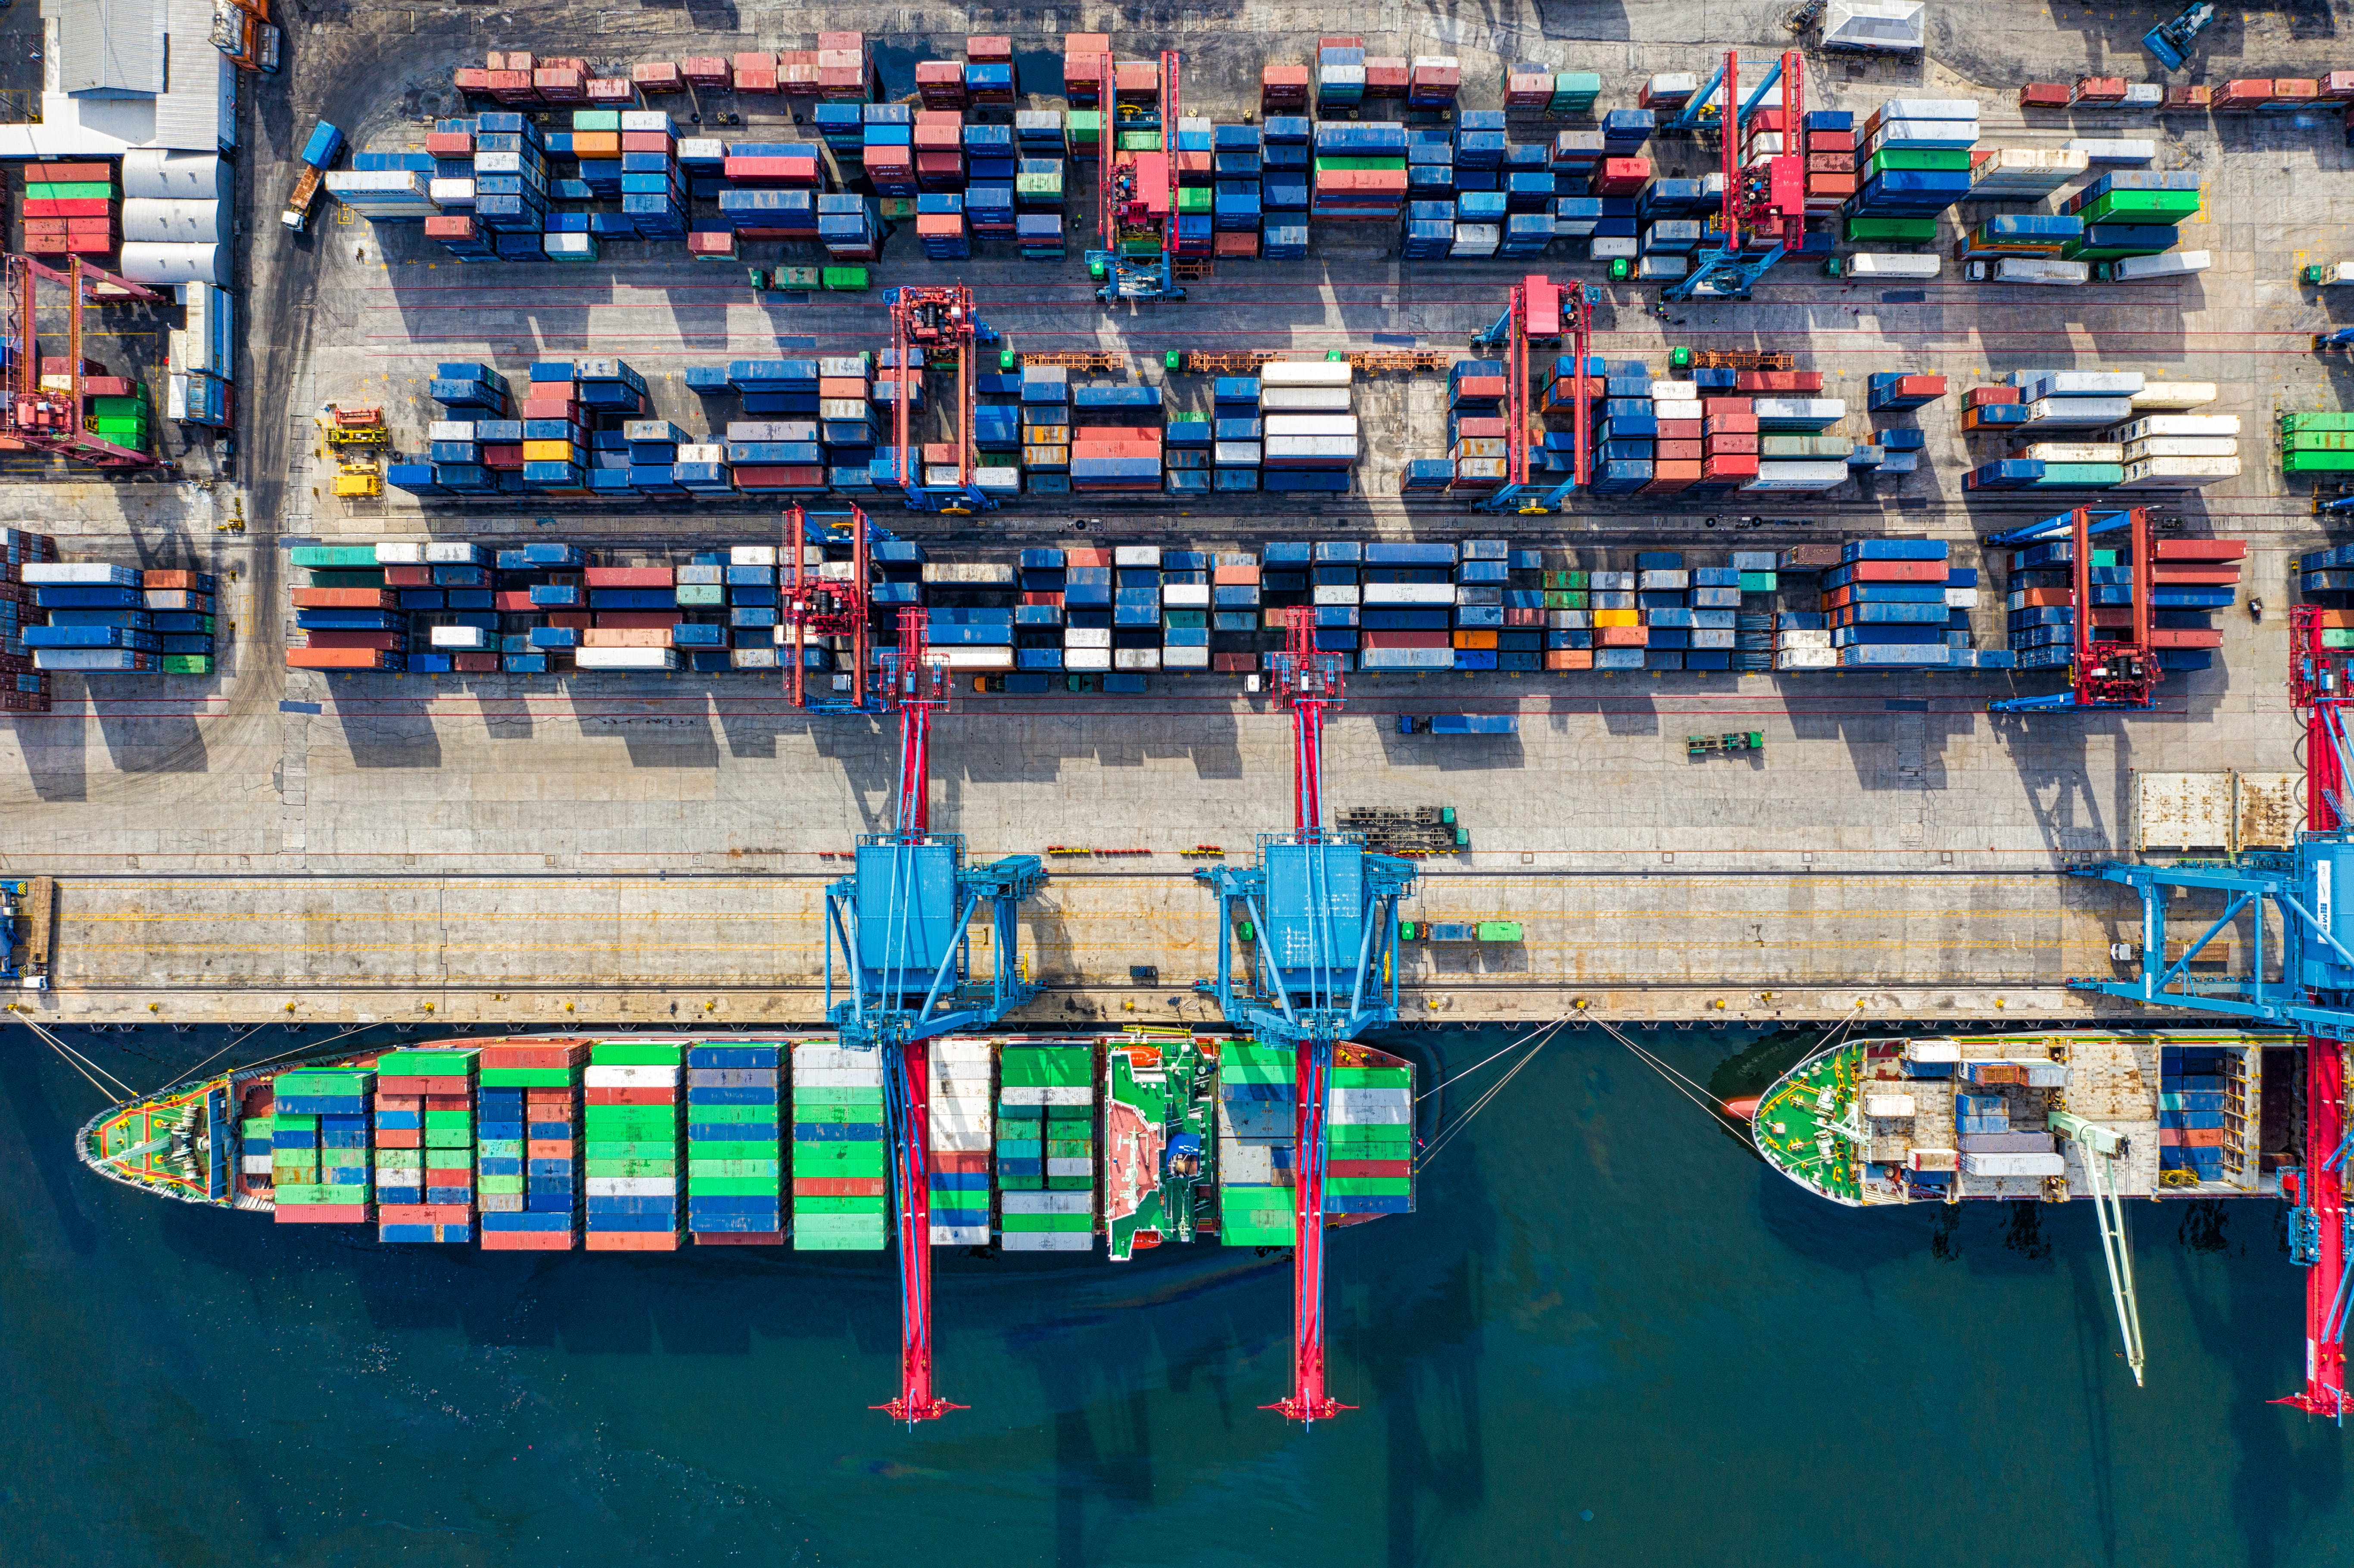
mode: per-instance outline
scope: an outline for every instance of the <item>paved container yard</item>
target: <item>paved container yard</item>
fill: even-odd
[[[2065,503],[1960,489],[1961,474],[2003,449],[1959,429],[1959,391],[2025,366],[2125,369],[2215,384],[2243,428],[2239,479],[2148,503],[2189,534],[2248,539],[2251,555],[2216,668],[2168,677],[2151,713],[2000,717],[1987,699],[2056,686],[2052,673],[1357,675],[1327,750],[1334,806],[1453,807],[1469,847],[1426,862],[1410,919],[1522,921],[1512,948],[1418,948],[1403,975],[1409,1019],[1551,1018],[1575,1006],[1652,1020],[2089,1017],[2063,980],[2106,972],[2128,912],[2105,888],[2066,881],[2066,864],[2129,852],[2135,771],[2295,770],[2300,734],[2283,691],[2292,556],[2328,538],[2268,448],[2274,411],[2345,407],[2346,372],[2307,344],[2347,311],[2293,281],[2299,263],[2342,255],[2354,203],[2337,114],[2020,117],[2017,86],[2095,69],[2156,80],[2135,40],[2173,8],[1935,5],[1925,62],[1809,61],[1808,106],[1868,111],[1900,92],[1980,98],[1986,144],[2058,147],[2069,135],[2158,135],[2162,166],[2200,172],[2207,207],[2184,234],[2215,266],[2183,283],[1994,290],[1958,278],[1896,291],[1785,262],[1749,301],[1672,306],[1583,260],[1401,263],[1394,232],[1319,222],[1307,261],[1225,261],[1182,303],[1099,306],[1078,258],[929,262],[904,234],[875,268],[877,284],[963,281],[1013,349],[1106,348],[1182,406],[1207,406],[1207,377],[1164,373],[1165,349],[1462,348],[1526,270],[1602,288],[1596,353],[1666,370],[1669,347],[1785,349],[1860,414],[1872,371],[1944,372],[1921,472],[1819,496],[1706,494],[1580,500],[1563,516],[1486,516],[1396,495],[1403,463],[1446,453],[1444,374],[1360,384],[1367,450],[1346,497],[1028,498],[973,518],[878,516],[945,558],[1005,561],[1021,546],[1090,541],[1256,548],[1271,538],[1505,538],[1530,549],[1726,551],[1893,533],[1951,540],[1957,565],[1979,564],[1978,537]],[[383,404],[397,448],[420,448],[434,362],[616,355],[646,373],[656,415],[707,429],[683,370],[802,341],[829,355],[883,347],[887,323],[878,291],[763,305],[737,264],[695,263],[680,245],[622,246],[596,266],[459,265],[408,227],[321,218],[299,239],[275,222],[302,135],[323,116],[371,151],[419,146],[431,116],[461,111],[450,72],[497,47],[612,61],[808,46],[816,17],[735,5],[623,12],[566,4],[514,11],[321,7],[288,26],[292,65],[241,109],[246,322],[238,449],[226,480],[4,479],[0,505],[76,557],[199,567],[223,577],[224,654],[213,678],[58,678],[56,711],[0,725],[0,871],[60,878],[56,989],[26,1003],[80,1021],[345,1020],[811,1022],[822,995],[821,895],[855,835],[885,824],[896,751],[888,721],[807,716],[761,677],[334,677],[287,670],[286,543],[429,538],[667,547],[776,541],[777,514],[733,502],[652,511],[343,502],[326,494],[311,415],[322,402]],[[1214,845],[1233,858],[1289,823],[1288,721],[1233,676],[1156,677],[1145,696],[959,694],[934,731],[932,821],[980,855],[1047,853],[1054,880],[1025,916],[1023,962],[1050,989],[1021,1020],[1207,1017],[1190,985],[1214,967],[1214,904],[1185,853]],[[1760,59],[1787,47],[1780,5],[1502,5],[1478,21],[1401,6],[834,8],[822,22],[877,35],[887,91],[904,96],[914,59],[959,55],[967,34],[1011,33],[1026,82],[1055,87],[1064,30],[1110,31],[1121,58],[1181,51],[1186,112],[1228,120],[1257,107],[1259,66],[1311,58],[1318,33],[1356,33],[1383,53],[1457,55],[1468,108],[1498,104],[1504,59],[1600,71],[1608,105],[1659,70],[1710,71],[1730,42]],[[2299,11],[2229,17],[2178,81],[2321,70],[2354,61],[2322,19]],[[1397,715],[1512,712],[1513,736],[1401,736]],[[1757,730],[1762,753],[1690,758],[1687,734]],[[1714,144],[1656,142],[1660,173],[1702,173]],[[784,100],[746,101],[734,138],[783,130]],[[1979,646],[2001,645],[2002,598],[1990,590],[1977,613]],[[773,241],[746,247],[750,265],[817,259]]]

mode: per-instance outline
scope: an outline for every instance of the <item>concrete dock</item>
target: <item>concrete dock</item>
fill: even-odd
[[[374,228],[331,208],[300,238],[275,223],[302,134],[323,116],[371,150],[418,144],[431,116],[461,110],[449,73],[495,46],[614,61],[808,45],[811,17],[759,7],[634,12],[567,5],[525,11],[331,9],[289,26],[292,64],[241,105],[239,449],[190,448],[180,482],[0,476],[0,505],[77,558],[196,567],[223,577],[224,654],[213,678],[58,678],[55,713],[0,724],[0,873],[59,879],[55,986],[18,1003],[75,1022],[815,1022],[822,996],[822,889],[888,813],[894,740],[885,724],[800,715],[758,677],[334,677],[285,671],[287,543],[429,537],[662,546],[775,541],[777,514],[738,504],[620,513],[339,502],[327,495],[312,415],[323,402],[384,404],[398,447],[420,446],[432,361],[615,354],[647,373],[657,413],[705,429],[682,370],[806,339],[831,354],[883,346],[881,293],[761,305],[737,266],[704,267],[673,244],[592,266],[459,265],[408,227]],[[1409,919],[1522,921],[1512,948],[1418,948],[1400,976],[1409,1020],[1549,1019],[1573,1010],[1659,1022],[2126,1017],[2063,990],[2068,977],[2105,974],[2132,915],[2110,890],[2065,878],[2068,864],[2130,853],[2137,771],[2295,770],[2301,733],[2283,691],[2292,557],[2327,537],[2269,450],[2274,411],[2346,406],[2345,373],[2307,346],[2344,309],[2293,281],[2299,263],[2339,257],[2354,203],[2338,116],[2019,116],[2017,86],[2094,69],[2154,80],[2134,41],[2172,5],[2126,14],[1939,5],[1925,62],[1809,61],[1808,104],[1865,111],[1903,90],[1983,99],[1984,144],[2057,147],[2070,135],[2156,135],[2162,165],[2201,172],[2208,207],[2185,232],[2216,264],[2183,284],[2000,291],[1946,279],[1897,291],[1781,267],[1750,301],[1648,309],[1650,294],[1560,255],[1540,270],[1604,289],[1596,353],[1666,366],[1668,347],[1786,349],[1860,413],[1872,371],[1943,371],[1957,390],[2025,366],[2129,369],[2217,384],[2243,427],[2240,479],[2150,503],[2188,533],[2248,539],[2251,557],[2216,669],[2168,677],[2152,713],[2003,718],[1986,701],[2057,684],[2051,674],[1356,676],[1327,752],[1334,806],[1452,806],[1470,846],[1426,863]],[[1048,990],[1017,1022],[1205,1019],[1215,911],[1188,851],[1248,854],[1255,835],[1289,827],[1288,720],[1230,677],[1157,677],[1146,697],[959,695],[934,730],[933,821],[980,855],[1047,853],[1054,880],[1025,916],[1021,963]],[[1370,449],[1348,497],[1066,506],[1027,500],[975,518],[887,516],[893,530],[960,559],[1075,540],[1249,546],[1291,537],[1508,538],[1522,547],[1719,551],[1890,533],[1941,537],[1975,566],[1981,535],[2059,509],[2053,499],[1962,493],[1960,475],[2000,449],[1961,434],[1956,394],[1925,411],[1922,472],[1829,497],[1623,497],[1540,518],[1399,502],[1401,465],[1444,452],[1443,376],[1374,380],[1359,396]],[[1180,50],[1186,111],[1228,120],[1255,108],[1260,64],[1311,58],[1318,33],[1359,33],[1379,52],[1458,56],[1468,108],[1499,104],[1502,60],[1599,70],[1614,104],[1654,70],[1710,71],[1730,42],[1759,59],[1789,46],[1779,5],[1503,5],[1477,22],[1396,7],[1249,5],[1223,10],[838,7],[825,25],[867,27],[889,72],[999,32],[1048,79],[1063,29],[1111,31],[1122,58]],[[1307,262],[1225,262],[1181,304],[1098,306],[1080,260],[929,262],[904,234],[876,268],[877,283],[964,281],[1012,348],[1108,348],[1155,383],[1166,348],[1463,347],[1531,263],[1398,261],[1394,238],[1319,223]],[[2268,13],[2220,25],[2179,81],[2326,70],[2345,50]],[[1396,716],[1512,712],[1512,737],[1400,736]],[[1690,758],[1687,734],[1758,730],[1761,753]],[[1660,142],[1661,172],[1702,172],[1714,144]],[[776,99],[744,102],[740,137],[785,128]],[[2000,646],[2001,594],[1987,593],[1977,641]]]

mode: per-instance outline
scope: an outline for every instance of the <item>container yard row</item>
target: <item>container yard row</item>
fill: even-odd
[[[1627,552],[1624,567],[1579,564],[1611,553],[1516,549],[1502,539],[1450,544],[1276,542],[1258,554],[1118,546],[1024,550],[1013,564],[930,562],[921,545],[885,538],[873,546],[875,578],[864,588],[875,647],[896,645],[899,615],[920,614],[931,656],[953,670],[1015,677],[1012,689],[1043,691],[1059,678],[1198,672],[1239,675],[1262,671],[1297,616],[1310,622],[1315,647],[1363,672],[1794,671],[1880,667],[2007,670],[2010,651],[1974,645],[1977,572],[1951,566],[1942,541],[1880,539],[1733,554],[1723,565],[1689,565],[1681,551]],[[370,546],[299,546],[291,556],[308,578],[291,592],[302,643],[286,654],[292,668],[540,675],[599,671],[773,672],[798,659],[802,670],[846,681],[855,666],[851,639],[803,632],[791,613],[796,578],[846,580],[856,567],[841,546],[807,546],[800,574],[774,546],[737,546],[655,565],[642,552],[599,552],[549,542],[495,551],[470,544],[399,542]]]

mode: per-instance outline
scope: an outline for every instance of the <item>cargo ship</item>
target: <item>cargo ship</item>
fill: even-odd
[[[182,1202],[250,1211],[280,1224],[370,1225],[385,1243],[472,1243],[492,1250],[667,1251],[708,1245],[882,1251],[894,1229],[889,1143],[907,1107],[887,1107],[882,1062],[819,1034],[718,1033],[472,1037],[224,1071],[110,1107],[80,1130],[79,1158],[100,1175]],[[1163,1030],[1097,1036],[945,1035],[924,1043],[926,1099],[912,1116],[924,1139],[931,1244],[1029,1253],[1106,1253],[1115,1262],[1169,1243],[1287,1247],[1296,1239],[1294,1055],[1245,1038]],[[1352,1225],[1414,1209],[1415,1068],[1405,1059],[1358,1044],[1341,1045],[1328,1097],[1326,1225]]]
[[[2099,1187],[2121,1197],[2200,1198],[2279,1196],[2279,1171],[2296,1164],[2296,1036],[2212,1031],[2063,1032],[1853,1039],[1819,1049],[1774,1082],[1751,1112],[1752,1142],[1767,1163],[1809,1192],[1850,1207],[1978,1199],[2049,1200],[2095,1196],[2082,1124],[2089,1124],[2103,1153]]]

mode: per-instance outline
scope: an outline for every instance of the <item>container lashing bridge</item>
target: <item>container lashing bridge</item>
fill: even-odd
[[[891,537],[854,503],[846,513],[809,514],[796,503],[785,511],[788,576],[778,619],[790,634],[785,686],[793,707],[814,713],[883,713],[883,696],[873,683],[874,652],[870,578],[875,542]],[[849,669],[832,673],[829,691],[819,693],[808,689],[806,650],[822,640],[847,643]],[[807,557],[811,546],[847,553],[848,577],[814,571]]]
[[[997,334],[979,321],[970,287],[960,285],[898,287],[889,292],[893,353],[891,374],[896,378],[894,395],[894,435],[899,481],[911,512],[963,514],[996,508],[997,503],[976,485],[973,438],[978,344],[996,341]],[[953,355],[957,385],[954,480],[934,482],[935,470],[949,466],[928,464],[912,439],[914,397],[936,352]]]
[[[2354,1277],[2349,1266],[2354,1211],[2349,1208],[2348,1042],[2354,1041],[2354,948],[2335,929],[2340,882],[2354,888],[2354,844],[2344,789],[2354,758],[2349,730],[2348,652],[2323,648],[2318,608],[2294,608],[2288,694],[2306,724],[2306,822],[2295,851],[2243,852],[2230,862],[2155,865],[2107,862],[2075,873],[2128,887],[2141,899],[2140,972],[2129,979],[2084,978],[2069,982],[2076,990],[2296,1031],[2302,1037],[2304,1123],[2300,1166],[2284,1174],[2283,1188],[2296,1198],[2288,1221],[2291,1260],[2306,1269],[2304,1388],[2278,1401],[2343,1424],[2349,1412],[2345,1376],[2345,1338]],[[2170,959],[2167,942],[2167,900],[2178,889],[2221,895],[2221,915]],[[2243,918],[2251,936],[2247,966],[2222,977],[2191,976],[2190,967],[2211,942]],[[2278,920],[2278,952],[2267,954],[2267,926]]]
[[[1206,866],[1194,874],[1217,894],[1220,925],[1218,973],[1206,982],[1226,1020],[1270,1044],[1288,1044],[1296,1051],[1296,1156],[1295,1332],[1291,1393],[1268,1408],[1310,1424],[1346,1409],[1327,1391],[1323,1298],[1326,1116],[1336,1044],[1397,1020],[1397,904],[1413,890],[1416,873],[1412,861],[1367,852],[1361,836],[1325,828],[1320,744],[1326,715],[1344,700],[1340,660],[1314,649],[1313,611],[1297,608],[1288,614],[1286,652],[1274,657],[1274,692],[1292,721],[1295,828],[1288,834],[1261,836],[1253,864]],[[1242,919],[1248,923],[1257,978],[1236,972],[1233,951]]]
[[[1990,701],[1988,710],[1997,713],[2052,712],[2093,709],[2144,711],[2154,706],[2162,673],[2152,640],[2152,601],[2155,589],[2154,551],[2147,509],[2101,512],[2080,508],[1990,536],[1985,542],[1989,548],[2020,547],[2070,540],[2073,648],[2066,686],[2058,692]],[[2092,578],[2092,538],[2125,531],[2130,556],[2129,605],[2098,606]]]
[[[1784,256],[1797,253],[1805,244],[1806,133],[1804,124],[1803,56],[1797,49],[1785,52],[1744,98],[1741,94],[1738,50],[1728,50],[1723,63],[1665,130],[1691,132],[1713,122],[1720,133],[1723,193],[1719,225],[1705,236],[1689,273],[1662,289],[1665,299],[1748,298],[1757,281]],[[1759,102],[1779,84],[1781,150],[1746,156],[1750,126]]]
[[[1106,111],[1098,129],[1097,164],[1099,248],[1087,254],[1090,276],[1098,281],[1097,299],[1108,305],[1121,300],[1183,300],[1187,291],[1175,282],[1174,260],[1177,249],[1179,166],[1174,143],[1181,112],[1179,55],[1173,50],[1159,54],[1154,95],[1150,104],[1120,105],[1115,60],[1108,53],[1102,57],[1101,76]],[[1160,132],[1161,150],[1122,154],[1117,143],[1121,131]]]
[[[960,1407],[938,1396],[933,1388],[928,1142],[928,1038],[947,1032],[985,1028],[1038,992],[1018,971],[1016,911],[1047,879],[1037,856],[1009,856],[981,866],[965,864],[961,838],[929,830],[927,783],[929,721],[949,705],[952,683],[944,662],[928,658],[923,612],[909,609],[901,613],[897,646],[883,654],[884,701],[900,715],[900,748],[892,831],[857,841],[854,874],[827,887],[826,1009],[843,1049],[877,1051],[881,1056],[889,1184],[895,1210],[901,1287],[901,1388],[896,1399],[876,1407],[912,1425]],[[971,977],[969,927],[984,904],[989,906],[991,973],[983,980]],[[847,969],[850,999],[834,1001],[834,964],[837,951]]]
[[[0,325],[0,336],[16,355],[6,382],[6,401],[0,408],[0,433],[37,450],[109,471],[160,467],[160,461],[150,452],[129,448],[84,429],[84,306],[91,298],[163,302],[164,296],[74,257],[63,272],[28,256],[10,254],[5,257],[5,323]],[[64,388],[44,388],[39,368],[41,357],[37,319],[37,284],[41,279],[67,286],[67,360],[70,385]]]
[[[1500,354],[1504,361],[1507,472],[1505,484],[1471,503],[1475,512],[1547,514],[1564,510],[1570,493],[1589,483],[1592,451],[1589,412],[1595,390],[1591,376],[1592,312],[1599,292],[1581,284],[1559,284],[1542,274],[1530,274],[1512,286],[1503,315],[1470,341],[1473,352]],[[1557,345],[1565,340],[1575,371],[1572,378],[1573,459],[1571,476],[1558,484],[1532,483],[1529,473],[1535,413],[1530,407],[1532,344]],[[1543,374],[1550,385],[1552,366]]]

